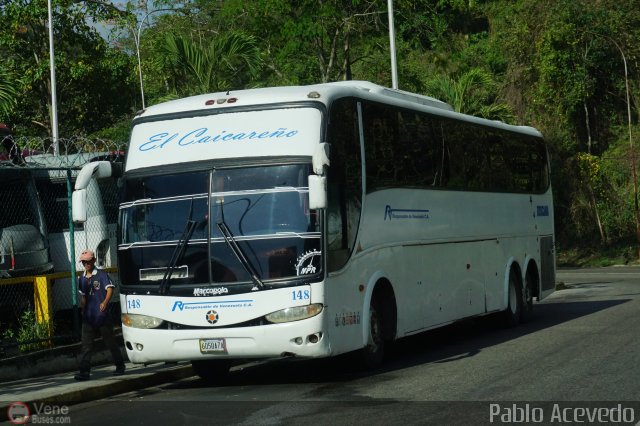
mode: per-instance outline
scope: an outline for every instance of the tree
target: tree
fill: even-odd
[[[635,1],[539,0],[498,0],[486,3],[485,9],[492,27],[488,39],[493,52],[500,52],[504,76],[504,98],[518,115],[542,131],[550,144],[556,213],[556,228],[559,243],[570,245],[583,238],[585,229],[611,243],[633,237],[633,233],[624,234],[631,226],[621,226],[622,219],[634,216],[620,214],[622,203],[614,200],[627,200],[633,184],[632,178],[624,185],[616,178],[617,185],[607,185],[607,191],[599,191],[594,182],[589,188],[576,160],[584,153],[595,156],[593,162],[599,164],[602,158],[621,155],[620,148],[615,154],[612,149],[628,139],[624,67],[618,46],[625,52],[629,66],[628,72],[632,90],[638,78],[638,58],[640,54],[640,14]],[[613,168],[603,170],[602,182],[611,182]],[[615,167],[628,168],[627,161],[619,159]],[[632,120],[637,123],[637,109]]]
[[[211,2],[199,1],[194,2],[199,8],[209,13],[214,24],[234,22],[235,28],[244,28],[260,41],[268,74],[264,76],[266,84],[303,84],[352,79],[352,66],[368,54],[367,47],[375,48],[376,37],[387,31],[382,19],[386,19],[386,3],[382,0],[330,0],[326,1],[306,0],[302,1],[286,0],[275,0],[248,2],[241,0],[230,0],[213,6],[217,10],[212,10]]]
[[[511,121],[513,117],[507,105],[496,101],[495,94],[495,84],[490,74],[484,70],[473,68],[456,78],[445,75],[439,75],[428,81],[426,88],[427,94],[450,104],[455,111],[494,120]]]
[[[169,33],[165,37],[162,43],[158,46],[156,56],[160,68],[166,72],[166,79],[175,94],[179,96],[185,96],[243,87],[255,76],[261,65],[261,55],[254,37],[238,32],[228,32],[220,35],[207,41],[203,40],[195,40]]]
[[[114,11],[112,7],[98,2],[86,1],[58,0],[53,3],[58,105],[60,132],[61,137],[89,133],[109,124],[125,115],[131,113],[132,97],[128,96],[133,78],[131,58],[125,53],[109,46],[88,22],[109,18]],[[8,113],[7,119],[13,123],[17,135],[51,135],[51,88],[49,82],[49,50],[47,22],[47,2],[43,0],[16,0],[4,4],[0,9],[0,20],[4,23],[0,28],[0,49],[3,53],[4,68],[19,78],[15,80],[16,102]]]
[[[14,78],[8,71],[1,67],[0,68],[0,122],[5,120],[5,116],[8,115],[16,101],[17,92]]]

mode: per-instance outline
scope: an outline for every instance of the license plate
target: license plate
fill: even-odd
[[[226,343],[224,338],[218,338],[214,339],[199,339],[200,348],[200,352],[204,354],[211,353],[227,353]]]

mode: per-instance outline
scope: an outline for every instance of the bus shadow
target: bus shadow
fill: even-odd
[[[361,367],[356,354],[347,354],[331,358],[315,360],[302,360],[286,359],[233,368],[225,383],[213,384],[200,379],[191,380],[170,384],[166,388],[198,388],[310,383],[342,383],[383,373],[431,363],[448,363],[475,356],[484,349],[499,344],[611,308],[627,302],[632,299],[617,300],[560,302],[535,304],[533,318],[528,322],[512,328],[504,328],[501,315],[493,315],[465,320],[443,327],[398,340],[387,349],[385,363],[380,370],[366,371]]]
[[[549,328],[617,306],[633,299],[620,299],[616,300],[562,302],[539,304],[534,305],[534,314],[529,322],[510,328],[505,328],[501,315],[497,314],[461,321],[445,327],[426,332],[397,341],[393,346],[387,358],[387,371],[409,367],[415,365],[430,363],[447,363],[474,356],[484,349],[530,334]]]

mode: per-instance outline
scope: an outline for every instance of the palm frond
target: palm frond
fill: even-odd
[[[13,75],[6,69],[0,68],[0,113],[4,114],[8,114],[14,105],[15,105],[18,92],[16,85],[17,82]]]
[[[445,75],[438,75],[429,80],[426,85],[427,94],[450,104],[455,111],[484,118],[508,121],[514,119],[509,107],[505,104],[495,101],[495,94],[497,90],[491,74],[484,70],[477,68],[472,68],[455,79]]]
[[[161,54],[164,58],[160,66],[168,72],[176,83],[177,92],[184,94],[205,93],[229,89],[232,81],[237,81],[240,76],[250,81],[262,65],[261,54],[256,39],[252,36],[239,32],[231,32],[219,35],[206,44],[200,43],[188,38],[171,34],[167,35],[164,41],[159,47]]]

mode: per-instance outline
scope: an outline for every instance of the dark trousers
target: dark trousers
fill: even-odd
[[[113,324],[109,323],[98,327],[93,326],[83,321],[82,326],[82,350],[80,356],[80,372],[88,374],[91,368],[91,360],[95,338],[99,335],[101,335],[106,346],[110,351],[116,368],[120,369],[124,369],[124,363],[120,348],[115,338],[113,328]]]

